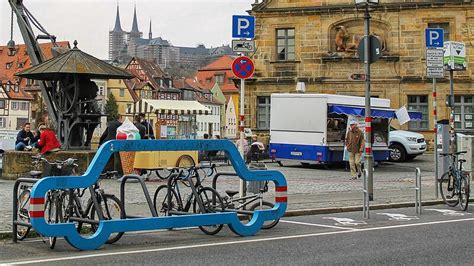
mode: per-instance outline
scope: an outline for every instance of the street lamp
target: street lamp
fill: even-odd
[[[365,167],[367,171],[367,176],[365,182],[367,182],[368,196],[369,200],[373,200],[373,159],[371,138],[372,130],[371,124],[372,120],[371,114],[370,85],[370,63],[371,53],[369,33],[370,31],[370,21],[369,6],[374,6],[379,4],[379,0],[355,0],[356,6],[365,6],[364,19],[364,53],[365,75],[365,127],[366,131],[365,138]]]

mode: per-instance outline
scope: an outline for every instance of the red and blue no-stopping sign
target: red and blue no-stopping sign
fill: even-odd
[[[233,61],[232,68],[233,73],[239,78],[243,79],[247,79],[253,75],[255,69],[253,61],[248,57],[244,56],[240,56]]]

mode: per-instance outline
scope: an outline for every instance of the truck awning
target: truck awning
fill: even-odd
[[[356,116],[363,117],[365,116],[365,108],[341,105],[329,105],[328,113],[333,114],[343,114]],[[371,116],[375,118],[385,118],[387,119],[396,118],[395,110],[391,109],[380,109],[372,108],[371,111]],[[422,120],[422,112],[409,111],[408,113],[411,120]]]

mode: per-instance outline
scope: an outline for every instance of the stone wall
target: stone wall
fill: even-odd
[[[3,169],[1,178],[4,179],[14,180],[20,177],[29,177],[29,172],[32,170],[36,170],[32,164],[32,156],[37,155],[33,152],[17,151],[5,151],[3,158]],[[46,160],[65,160],[69,158],[73,158],[78,159],[78,174],[84,173],[91,162],[95,154],[95,151],[62,151],[45,156]]]

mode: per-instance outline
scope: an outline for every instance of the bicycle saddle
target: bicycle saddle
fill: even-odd
[[[231,197],[232,197],[239,193],[239,191],[228,190],[224,191],[226,192],[226,194],[230,196]]]
[[[467,162],[466,161],[465,159],[459,159],[458,162],[463,163]]]
[[[30,171],[30,176],[34,178],[40,177],[42,175],[42,171],[38,171],[32,170],[34,171]]]

